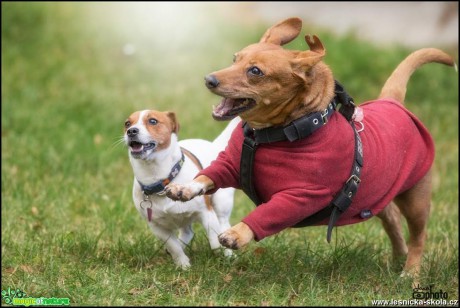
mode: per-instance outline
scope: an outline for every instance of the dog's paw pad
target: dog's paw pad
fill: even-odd
[[[239,246],[236,240],[229,237],[225,235],[220,235],[218,238],[221,245],[228,248],[235,250],[239,249]]]
[[[173,184],[169,184],[165,189],[164,191],[167,197],[168,197],[171,199],[176,201],[181,200],[183,194],[181,186]]]

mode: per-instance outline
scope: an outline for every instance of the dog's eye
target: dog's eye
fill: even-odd
[[[125,126],[125,128],[127,128],[131,126],[131,122],[130,121],[126,121],[124,124]]]
[[[150,124],[155,125],[159,122],[155,119],[153,118],[150,118],[149,121]]]
[[[233,55],[233,63],[237,62],[236,61],[237,55],[235,55],[237,54]]]
[[[249,68],[248,71],[249,74],[257,76],[262,76],[264,75],[262,71],[257,67],[255,66],[253,66]]]

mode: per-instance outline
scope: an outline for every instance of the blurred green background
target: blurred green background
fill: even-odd
[[[203,78],[206,74],[229,65],[236,51],[258,40],[270,24],[215,3],[170,3],[2,2],[2,289],[19,288],[32,297],[69,297],[74,304],[117,305],[252,305],[367,304],[371,298],[411,297],[411,289],[395,282],[398,273],[388,276],[389,243],[378,220],[341,229],[333,236],[340,239],[334,245],[326,246],[324,228],[288,230],[252,246],[233,264],[215,262],[200,231],[190,253],[195,268],[191,272],[179,274],[135,210],[131,200],[132,172],[124,146],[120,144],[124,120],[133,111],[145,108],[176,111],[181,127],[179,138],[213,139],[226,125],[211,118],[211,106],[220,100],[205,89]],[[458,75],[450,68],[432,63],[416,72],[408,85],[407,105],[430,129],[438,146],[434,172],[433,214],[430,221],[424,282],[449,291],[449,298],[458,298],[458,136]],[[317,33],[328,51],[325,61],[357,102],[373,99],[393,69],[412,49],[395,44],[384,47],[360,40],[352,33],[340,36],[306,23],[302,33]],[[238,192],[232,220],[235,224],[253,207],[246,197]],[[300,37],[285,47],[295,49],[307,49],[306,43]],[[429,46],[442,47],[458,60],[458,46]],[[347,282],[350,287],[325,293],[338,282]],[[366,267],[358,270],[365,262],[372,262]]]

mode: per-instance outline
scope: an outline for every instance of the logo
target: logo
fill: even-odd
[[[25,298],[26,296],[26,294],[22,291],[18,289],[14,290],[11,290],[11,288],[8,288],[8,290],[2,290],[1,295],[2,295],[2,299],[5,303],[6,304],[13,304],[13,300],[16,298]]]
[[[446,299],[448,298],[448,294],[447,292],[443,292],[441,288],[438,292],[433,291],[434,285],[431,285],[427,287],[422,287],[418,284],[417,287],[413,288],[413,292],[412,295],[413,299],[425,300],[434,299]]]
[[[2,293],[2,299],[6,304],[18,306],[25,306],[27,307],[33,305],[39,306],[42,305],[51,305],[55,306],[60,305],[69,305],[70,303],[69,298],[48,298],[42,297],[38,298],[26,297],[26,293],[18,289],[14,290],[8,287],[8,290],[2,290],[1,295]]]

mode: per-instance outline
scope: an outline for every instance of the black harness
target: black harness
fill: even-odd
[[[354,132],[355,140],[355,144],[354,159],[350,176],[342,188],[336,195],[328,206],[310,216],[293,226],[294,228],[301,227],[310,226],[330,217],[327,232],[327,241],[330,242],[333,228],[340,215],[348,209],[357,190],[360,182],[360,175],[363,164],[363,153],[361,140],[352,119],[355,107],[353,100],[345,91],[339,82],[335,81],[335,96],[331,102],[325,110],[307,115],[295,120],[288,125],[283,127],[271,127],[257,130],[251,129],[247,123],[244,123],[244,138],[241,157],[240,168],[240,185],[242,189],[257,206],[262,203],[257,193],[253,184],[253,164],[256,150],[259,144],[283,141],[287,140],[291,142],[302,139],[307,137],[326,124],[340,103],[341,106],[339,111],[349,122]]]

